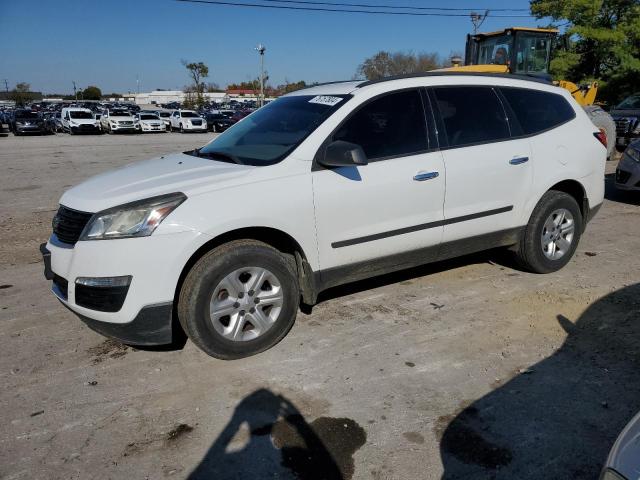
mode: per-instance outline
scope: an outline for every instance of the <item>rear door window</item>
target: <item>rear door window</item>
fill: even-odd
[[[526,135],[533,135],[554,128],[575,118],[575,112],[571,106],[563,96],[553,93],[523,88],[508,88],[502,87],[500,91],[506,99],[514,113],[522,130],[522,133]]]
[[[333,136],[333,140],[340,140],[353,143],[362,147],[369,160],[379,160],[385,158],[403,156],[426,151],[428,145],[425,115],[420,92],[416,90],[408,90],[389,94],[373,100],[363,106],[342,125]]]
[[[437,106],[444,124],[449,147],[459,147],[510,139],[510,131],[507,117],[501,102],[495,91],[490,87],[459,86],[461,87],[437,87],[433,89]]]

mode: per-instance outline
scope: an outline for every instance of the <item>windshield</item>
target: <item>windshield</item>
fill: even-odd
[[[217,114],[211,114],[206,117],[210,120],[227,120],[227,117]]]
[[[89,112],[81,111],[71,111],[70,114],[70,118],[77,119],[94,119],[93,115]]]
[[[309,96],[299,96],[283,97],[256,111],[236,124],[197,152],[201,156],[220,156],[234,159],[243,164],[261,166],[277,163],[317,128],[320,124],[345,103],[347,96]]]
[[[171,116],[170,112],[161,112],[160,111],[159,116],[164,118],[169,117]]]
[[[192,112],[181,112],[181,117],[184,118],[197,118],[199,117],[196,113]]]
[[[126,117],[131,116],[129,112],[127,111],[111,111],[110,114],[110,116],[117,117]]]
[[[632,95],[621,102],[616,108],[621,109],[640,109],[640,95]]]
[[[28,111],[17,111],[15,115],[16,118],[31,119],[35,119],[39,118],[39,116],[36,112]]]
[[[140,119],[143,120],[159,120],[159,117],[155,116],[157,115],[147,114],[142,114],[144,115],[140,115]]]

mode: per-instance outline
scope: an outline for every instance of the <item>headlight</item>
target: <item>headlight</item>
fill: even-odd
[[[633,160],[638,163],[640,163],[640,150],[636,149],[640,147],[640,146],[630,146],[625,150],[625,154],[631,158]]]
[[[24,122],[20,121],[16,121],[16,125],[20,125],[21,126],[25,124]]]
[[[113,125],[117,125],[117,122],[113,120],[110,120],[110,123]]]
[[[93,215],[80,236],[80,240],[101,240],[115,238],[125,238],[149,236],[164,219],[187,198],[184,194],[178,192],[142,200],[123,205],[99,212]]]
[[[70,125],[76,126],[79,124],[71,120],[69,123],[70,123]]]

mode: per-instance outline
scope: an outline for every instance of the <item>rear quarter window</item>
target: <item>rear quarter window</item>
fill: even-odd
[[[571,106],[563,96],[553,93],[523,88],[508,88],[502,87],[500,90],[514,113],[524,135],[534,135],[561,125],[575,118],[575,112]]]

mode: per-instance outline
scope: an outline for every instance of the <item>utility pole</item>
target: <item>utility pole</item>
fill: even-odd
[[[266,49],[265,45],[259,44],[256,48],[260,55],[261,61],[260,87],[260,107],[264,106],[264,53]]]
[[[73,84],[74,94],[76,102],[77,102],[78,98],[77,93],[76,82],[74,81],[72,81]]]
[[[484,22],[485,21],[489,14],[489,10],[486,10],[483,14],[475,12],[471,12],[470,15],[471,21],[473,25],[473,31],[474,35],[478,33],[477,32],[480,27]]]
[[[9,93],[8,82],[8,80],[6,79],[4,79],[5,87],[6,92]]]

